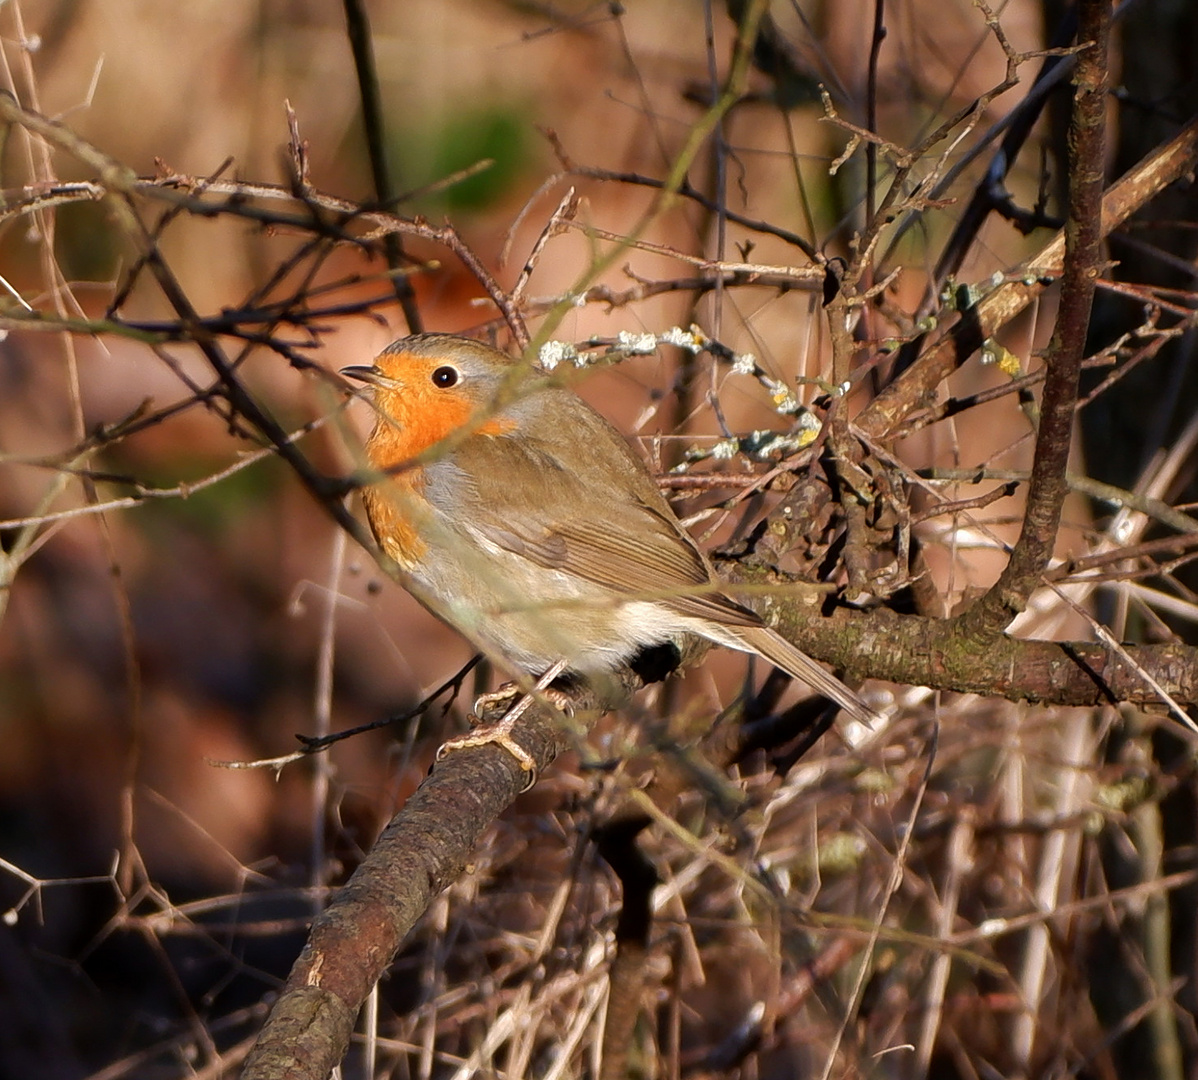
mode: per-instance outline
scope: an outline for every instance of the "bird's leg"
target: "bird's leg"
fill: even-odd
[[[531,774],[526,790],[532,787],[536,779],[536,766],[533,757],[511,737],[514,725],[537,698],[548,698],[554,706],[567,713],[573,713],[568,696],[558,691],[550,690],[549,685],[566,669],[566,660],[560,660],[539,678],[532,691],[524,692],[515,683],[508,683],[495,692],[482,695],[475,702],[475,714],[469,719],[473,722],[490,708],[509,700],[516,701],[497,722],[480,725],[467,735],[458,736],[446,741],[437,752],[436,759],[440,760],[452,750],[495,743],[507,750],[517,761],[523,770]]]

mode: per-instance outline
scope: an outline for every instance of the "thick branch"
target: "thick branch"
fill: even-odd
[[[1046,371],[1031,479],[1021,533],[1006,567],[993,587],[959,620],[967,633],[1006,624],[1011,617],[1023,611],[1051,557],[1068,488],[1066,475],[1080,374],[1101,255],[1105,117],[1108,54],[1111,13],[1109,0],[1083,0],[1080,10],[1079,41],[1084,50],[1079,54],[1074,80],[1076,88],[1069,133],[1069,201],[1061,298],[1054,332],[1046,354]]]
[[[359,1008],[431,901],[463,873],[490,823],[524,790],[528,780],[511,754],[494,744],[450,752],[393,818],[351,878],[314,922],[309,938],[265,1024],[241,1074],[244,1080],[324,1080],[345,1054]],[[522,717],[514,734],[542,770],[568,745],[568,734],[554,711],[535,706]],[[604,709],[609,705],[590,690],[575,698],[579,711]]]
[[[1183,706],[1198,702],[1198,649],[1177,643],[1123,647],[1121,652],[1100,643],[1020,640],[997,631],[970,638],[961,633],[956,621],[897,614],[884,608],[866,614],[842,611],[828,617],[807,612],[802,606],[775,606],[778,630],[804,650],[844,670],[846,677],[867,677],[943,690],[1066,706],[1088,706],[1124,702],[1140,705],[1160,704],[1160,696],[1147,680],[1146,675]]]

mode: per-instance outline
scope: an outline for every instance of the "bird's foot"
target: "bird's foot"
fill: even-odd
[[[479,695],[475,700],[473,707],[472,722],[476,719],[480,720],[491,713],[500,712],[500,718],[514,705],[525,692],[517,683],[509,681],[503,684],[496,690]]]
[[[479,725],[470,733],[447,740],[438,750],[436,758],[439,762],[449,751],[490,744],[496,744],[507,750],[530,776],[523,790],[528,791],[536,782],[536,763],[532,755],[515,740],[512,733],[516,723],[532,703],[539,699],[547,700],[557,709],[569,716],[573,716],[573,704],[564,692],[547,688],[550,682],[559,675],[566,665],[562,661],[542,677],[532,692],[526,692],[514,683],[506,683],[496,691],[481,695],[475,700],[474,713],[470,718],[471,723]],[[483,723],[478,719],[507,702],[512,702],[498,721]]]
[[[548,701],[555,708],[570,718],[574,715],[573,701],[565,691],[539,686],[532,694],[526,695],[524,690],[515,682],[506,682],[497,690],[480,695],[474,702],[474,715],[481,718],[496,710],[498,706],[507,705],[509,712],[512,704],[518,702],[522,696]],[[524,712],[525,706],[519,711]]]
[[[513,709],[499,721],[478,726],[469,733],[449,739],[437,751],[436,760],[441,761],[450,751],[491,744],[496,744],[509,752],[528,775],[528,782],[522,790],[528,790],[536,783],[536,763],[532,756],[514,739],[512,732],[519,717]],[[478,718],[472,715],[470,719],[473,724]]]

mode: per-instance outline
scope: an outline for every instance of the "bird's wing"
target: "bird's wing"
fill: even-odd
[[[455,501],[464,506],[471,527],[493,544],[547,568],[565,572],[610,589],[615,595],[653,599],[685,616],[745,627],[761,626],[760,617],[719,591],[719,585],[702,553],[677,520],[644,467],[617,432],[575,398],[577,405],[562,422],[570,427],[572,452],[563,452],[561,439],[481,435],[467,440],[455,451],[453,465],[460,485],[465,477],[475,490],[457,493]]]
[[[466,440],[455,452],[450,473],[458,486],[452,501],[487,541],[543,567],[571,574],[609,589],[617,596],[652,598],[682,615],[715,623],[726,629],[716,640],[757,653],[844,707],[851,715],[870,723],[877,714],[856,694],[762,622],[758,615],[718,591],[718,582],[699,548],[679,523],[645,468],[615,429],[572,395],[560,406],[561,424],[542,437],[480,436]]]

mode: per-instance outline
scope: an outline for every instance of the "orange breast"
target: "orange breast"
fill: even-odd
[[[430,358],[403,353],[380,357],[380,364],[397,385],[375,390],[375,405],[379,415],[365,448],[369,466],[381,472],[396,470],[364,490],[363,496],[369,521],[379,545],[405,569],[412,569],[428,551],[420,529],[424,506],[422,466],[402,467],[468,423],[479,405],[460,389],[441,390],[433,385],[430,374],[439,362]],[[513,422],[505,418],[489,418],[473,436],[495,436],[511,430]]]
[[[423,558],[428,547],[421,537],[418,522],[418,501],[423,499],[416,485],[404,479],[396,478],[382,481],[365,489],[363,497],[369,523],[377,541],[384,552],[408,571],[413,570]]]

